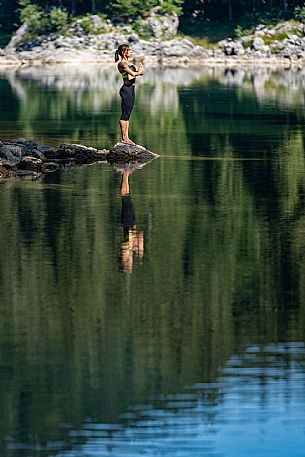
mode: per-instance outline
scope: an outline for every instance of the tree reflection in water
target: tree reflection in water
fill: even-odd
[[[26,448],[34,457],[50,446],[63,449],[77,443],[69,455],[83,456],[99,450],[95,445],[115,446],[107,432],[122,418],[122,433],[127,440],[145,427],[142,442],[155,441],[154,431],[163,412],[166,417],[158,431],[174,440],[180,438],[169,424],[179,424],[184,440],[186,428],[192,445],[194,425],[198,424],[199,438],[209,426],[220,435],[228,429],[231,447],[252,416],[245,406],[254,407],[258,444],[262,428],[274,445],[275,421],[266,422],[271,415],[278,417],[273,405],[280,405],[283,421],[276,438],[288,436],[305,420],[302,390],[304,385],[305,283],[305,246],[304,71],[279,71],[274,69],[232,70],[206,69],[167,69],[148,72],[136,93],[139,98],[133,120],[137,141],[161,153],[161,157],[139,176],[132,175],[132,199],[136,209],[138,227],[145,227],[145,261],[140,269],[134,264],[128,279],[118,269],[118,247],[123,244],[118,188],[111,168],[97,165],[46,177],[41,183],[10,185],[1,190],[0,261],[0,351],[1,356],[0,413],[1,456],[24,457]],[[107,74],[81,67],[77,70],[23,68],[2,78],[0,88],[4,108],[0,113],[2,137],[30,136],[44,144],[68,141],[101,147],[114,144],[120,102],[116,95],[119,82],[107,80]],[[165,399],[165,403],[150,409],[152,428],[148,426],[147,408],[156,397]],[[138,428],[132,423],[124,429],[129,413],[141,416]],[[191,386],[190,397],[184,397],[186,386]],[[241,413],[238,423],[234,422],[236,410]],[[224,448],[217,450],[217,455],[225,455]],[[132,214],[127,225],[135,225]],[[251,348],[251,353],[243,354],[243,348]],[[199,414],[192,420],[197,405]],[[84,440],[89,447],[80,448]],[[130,271],[129,256],[125,262]],[[297,400],[303,410],[297,410]]]

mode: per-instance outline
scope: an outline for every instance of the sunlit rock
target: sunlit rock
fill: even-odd
[[[149,12],[148,16],[138,21],[138,26],[140,30],[143,35],[147,35],[158,39],[165,38],[171,38],[177,34],[179,23],[179,19],[176,13],[168,14],[170,13],[164,13],[160,7],[155,7]]]
[[[104,149],[102,150],[77,144],[70,144],[62,144],[58,149],[54,149],[51,151],[46,151],[45,156],[49,159],[61,160],[72,159],[80,163],[88,163],[98,161],[102,161],[106,160],[108,154],[108,150]]]
[[[137,162],[141,163],[145,162],[150,161],[159,157],[158,155],[148,150],[144,147],[140,145],[131,145],[119,142],[113,148],[108,155],[107,160],[110,163],[120,163],[122,164],[132,162]]]

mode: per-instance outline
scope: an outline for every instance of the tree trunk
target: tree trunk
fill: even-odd
[[[283,12],[286,13],[288,12],[288,8],[289,4],[288,6],[289,1],[287,0],[283,0]]]
[[[92,13],[95,14],[96,12],[96,0],[91,0],[92,7],[91,8]]]
[[[75,15],[76,9],[76,0],[71,0],[71,14],[74,15]]]
[[[232,21],[233,19],[233,0],[229,0],[228,3],[228,17],[229,21]]]

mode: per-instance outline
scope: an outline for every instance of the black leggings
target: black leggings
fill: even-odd
[[[119,93],[122,99],[122,113],[120,119],[121,120],[128,121],[130,117],[132,109],[133,109],[135,97],[135,86],[134,84],[130,85],[126,85],[124,84],[121,88]]]

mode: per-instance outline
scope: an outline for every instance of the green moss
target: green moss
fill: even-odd
[[[143,24],[144,23],[138,22],[136,20],[132,26],[133,29],[139,36],[141,38],[148,41],[152,39],[152,35],[150,30],[148,26]]]
[[[199,46],[206,49],[212,49],[216,47],[215,43],[212,43],[207,36],[200,37],[196,37],[186,36],[185,38],[189,39],[194,45]]]
[[[252,27],[244,28],[239,25],[237,25],[237,26],[234,30],[235,36],[238,37],[246,36],[250,35],[254,33],[255,27]]]
[[[277,33],[273,35],[269,35],[267,34],[263,36],[262,37],[262,38],[267,46],[275,42],[276,41],[282,41],[288,37],[288,33],[284,32],[280,32],[282,33]]]
[[[252,39],[247,40],[243,41],[243,43],[242,43],[244,48],[251,48],[252,44]]]

